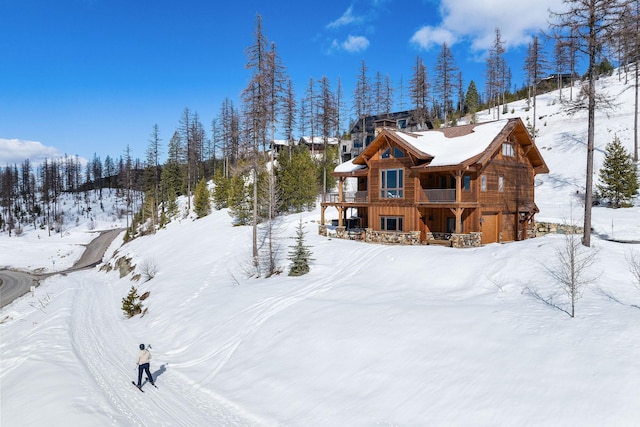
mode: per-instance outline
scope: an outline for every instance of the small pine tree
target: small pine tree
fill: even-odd
[[[122,309],[126,316],[130,318],[142,312],[142,306],[140,302],[140,297],[137,293],[137,290],[133,285],[127,296],[122,299]]]
[[[164,228],[169,222],[169,220],[165,212],[166,211],[162,211],[160,216],[159,223],[159,228]]]
[[[465,98],[465,108],[467,112],[473,116],[476,114],[479,109],[480,105],[480,98],[474,81],[472,80],[469,84]]]
[[[231,181],[230,177],[225,177],[221,171],[218,171],[213,179],[214,183],[214,187],[212,196],[214,204],[214,209],[219,210],[228,207],[229,196]]]
[[[296,231],[296,244],[293,246],[289,246],[293,249],[289,253],[289,259],[292,263],[289,270],[289,276],[300,276],[309,272],[309,263],[312,259],[311,256],[312,254],[308,246],[305,245],[304,241],[304,237],[306,233],[303,227],[302,220],[301,218]]]
[[[243,175],[235,175],[230,182],[228,207],[229,205],[229,213],[234,219],[234,224],[239,225],[247,225],[251,223],[253,204],[250,193],[251,189]]]
[[[203,177],[200,181],[196,187],[194,197],[194,211],[199,219],[209,214],[210,210],[210,194],[206,182]]]
[[[602,167],[599,172],[599,176],[601,184],[597,184],[597,189],[603,198],[608,199],[613,207],[620,207],[634,197],[638,191],[639,187],[638,178],[638,169],[631,156],[622,144],[616,135],[613,141],[606,146],[605,151],[605,157]]]

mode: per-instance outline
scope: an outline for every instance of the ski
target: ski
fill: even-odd
[[[130,382],[140,391],[144,393],[144,392],[141,387],[138,387],[136,383],[133,381]]]

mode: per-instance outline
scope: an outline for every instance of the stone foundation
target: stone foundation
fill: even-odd
[[[473,232],[468,234],[452,234],[451,239],[451,243],[452,247],[459,248],[480,247],[482,246],[481,239],[482,233],[478,232]]]
[[[372,243],[392,244],[411,245],[420,245],[420,231],[400,232],[377,231],[367,228],[365,231],[365,241]]]
[[[543,222],[535,222],[535,228],[533,231],[535,237],[542,236],[548,234],[583,234],[583,227],[578,226],[574,225]]]

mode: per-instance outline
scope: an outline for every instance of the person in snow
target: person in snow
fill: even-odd
[[[146,349],[144,343],[139,345],[140,350],[137,357],[138,373],[138,380],[137,384],[138,388],[141,388],[141,383],[143,372],[146,372],[147,378],[151,383],[151,384],[155,386],[153,378],[150,372],[150,367],[151,353]]]

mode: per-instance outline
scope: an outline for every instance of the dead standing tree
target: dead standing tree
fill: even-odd
[[[578,50],[588,57],[588,120],[587,143],[587,158],[584,209],[584,228],[582,244],[590,247],[591,227],[591,216],[593,197],[593,185],[595,125],[596,91],[595,86],[597,74],[596,63],[598,55],[602,50],[606,42],[608,33],[613,29],[618,19],[621,8],[621,0],[564,0],[563,3],[566,7],[565,12],[557,13],[551,12],[552,21],[551,26],[556,33],[556,38],[563,39],[569,39],[574,42]]]

